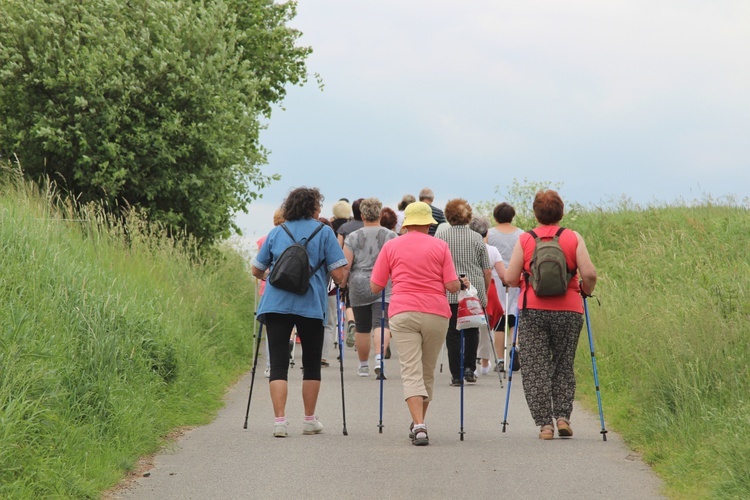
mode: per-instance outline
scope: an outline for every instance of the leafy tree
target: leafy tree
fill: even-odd
[[[17,155],[27,175],[35,180],[48,175],[81,201],[104,201],[109,208],[128,205],[143,208],[151,219],[184,230],[206,243],[229,233],[233,213],[244,209],[274,177],[264,175],[259,167],[266,162],[266,151],[259,143],[260,119],[271,115],[272,105],[285,97],[284,85],[305,83],[307,75],[305,61],[311,49],[294,45],[301,34],[285,25],[297,14],[295,2],[277,4],[267,0],[5,0],[0,1],[0,156],[7,158]]]
[[[532,181],[525,177],[522,182],[515,177],[511,184],[504,190],[499,186],[495,186],[495,192],[499,197],[499,201],[485,201],[478,203],[475,207],[476,211],[489,217],[494,224],[493,211],[496,205],[502,202],[506,202],[513,206],[516,212],[516,216],[513,222],[515,226],[525,229],[531,229],[536,226],[536,222],[532,206],[536,193],[541,190],[553,189],[559,191],[562,186],[561,182],[555,183],[540,181]],[[565,212],[570,212],[567,208]]]

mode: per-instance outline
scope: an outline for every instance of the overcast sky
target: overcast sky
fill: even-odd
[[[263,172],[280,174],[283,178],[263,191],[263,197],[235,220],[252,241],[272,229],[272,214],[292,187],[318,186],[326,198],[322,216],[330,216],[330,208],[337,199],[375,196],[393,208],[405,193],[417,194],[422,187],[431,186],[441,207],[450,199],[461,196],[471,203],[502,200],[499,196],[514,178],[560,184],[563,200],[600,205],[625,196],[638,204],[734,195],[741,201],[750,196],[750,1],[636,0],[610,1],[458,0],[301,0],[292,26],[305,33],[299,42],[315,50],[308,62],[309,72],[321,74],[325,87],[321,92],[313,79],[304,87],[290,87],[283,109],[276,108],[261,141],[271,152]]]

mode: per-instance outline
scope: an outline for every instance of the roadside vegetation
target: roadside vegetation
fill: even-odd
[[[630,207],[580,212],[563,224],[582,232],[600,276],[596,291],[601,307],[595,299],[588,299],[605,418],[608,429],[616,430],[665,480],[671,498],[750,498],[750,442],[746,432],[750,425],[750,367],[750,261],[747,254],[750,244],[750,212],[736,203],[720,204],[708,199],[697,205]],[[583,331],[577,360],[578,392],[590,410],[598,412],[588,341]]]
[[[95,498],[122,478],[141,456],[157,450],[171,429],[208,423],[220,406],[224,391],[248,367],[251,351],[250,327],[253,320],[253,288],[242,259],[230,251],[196,254],[190,244],[180,244],[142,221],[134,211],[126,218],[127,228],[94,206],[76,207],[60,201],[51,187],[40,192],[36,187],[4,172],[5,182],[0,189],[0,439],[0,498]]]

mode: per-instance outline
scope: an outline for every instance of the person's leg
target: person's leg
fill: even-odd
[[[369,356],[371,348],[371,338],[372,314],[370,305],[358,306],[353,307],[355,322],[355,344],[360,365],[360,367],[369,366]]]
[[[266,314],[265,318],[270,364],[269,389],[275,416],[280,418],[285,416],[285,408],[287,397],[287,381],[289,362],[288,349],[289,335],[294,323],[290,316],[278,314]]]
[[[522,380],[527,403],[533,419],[537,426],[552,425],[552,418],[551,357],[548,324],[546,313],[550,311],[530,310],[524,310],[522,318],[524,339],[524,349],[518,353],[523,369],[523,376]]]
[[[393,335],[393,342],[398,354],[400,365],[404,397],[412,417],[412,421],[416,424],[424,424],[424,419],[423,413],[424,401],[428,396],[424,381],[424,375],[422,369],[422,336],[420,330],[420,313],[413,312],[399,313],[391,319],[390,324]]]
[[[452,315],[449,321],[446,338],[446,346],[448,355],[449,367],[453,381],[463,379],[463,375],[460,371],[460,333],[456,328],[458,304],[450,304],[451,311]]]
[[[321,367],[320,363],[324,331],[324,325],[320,319],[310,318],[295,316],[298,334],[301,342],[302,351],[303,371],[302,396],[305,416],[314,416],[320,387],[321,373]]]
[[[328,304],[326,320],[326,324],[324,332],[324,338],[321,357],[321,361],[328,361],[331,349],[337,334],[337,319],[336,296],[328,296]]]
[[[552,380],[552,393],[553,415],[555,419],[562,418],[569,420],[572,412],[576,386],[574,363],[577,346],[583,325],[583,315],[578,313],[566,311],[562,312],[553,312],[552,327],[554,333],[552,337],[552,361],[553,365]]]
[[[422,370],[424,383],[427,394],[427,398],[424,401],[424,413],[426,413],[427,406],[432,399],[435,377],[435,371],[442,346],[445,341],[445,337],[448,325],[448,319],[437,315],[432,314],[420,313],[422,316],[421,320],[422,342]]]
[[[490,360],[493,355],[492,350],[492,346],[490,342],[490,333],[489,326],[484,326],[479,328],[479,336],[477,352],[477,358],[479,358],[481,362],[482,373],[484,374],[488,373],[491,364]]]
[[[383,342],[384,340],[383,351],[387,350],[390,342],[390,335],[388,315],[388,303],[386,303],[384,309],[382,303],[379,302],[372,305],[371,313],[372,315],[372,332],[375,356],[377,360],[381,354],[381,312],[384,316],[383,323],[384,323],[383,334]]]
[[[479,328],[472,328],[464,330],[464,370],[470,371],[472,374],[476,369],[476,363],[479,339]]]

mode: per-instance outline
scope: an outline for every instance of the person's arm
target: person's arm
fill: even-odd
[[[341,234],[337,234],[337,239],[340,247],[344,248],[344,236]]]
[[[457,279],[452,281],[445,283],[445,288],[448,292],[453,293],[457,293],[460,289],[461,282],[460,279]]]
[[[251,266],[251,272],[254,277],[260,280],[264,280],[265,278],[266,271],[260,269],[254,266]]]
[[[490,284],[492,280],[492,269],[490,268],[488,269],[484,269],[483,272],[484,274],[485,292],[489,292]]]
[[[344,245],[343,250],[345,256],[348,263],[347,267],[346,265],[347,270],[351,270],[353,262],[354,256],[352,250],[346,245]],[[345,278],[341,281],[339,286],[343,287],[347,287],[348,277],[348,271]]]
[[[494,265],[494,268],[498,275],[498,276],[503,283],[505,283],[505,267],[503,262],[501,258],[500,260],[496,261]]]
[[[576,262],[581,279],[581,292],[585,295],[590,296],[594,291],[597,279],[597,276],[595,268],[592,262],[583,238],[576,231],[575,233],[578,239],[578,245],[576,251]]]
[[[505,271],[505,281],[509,287],[516,287],[520,286],[523,267],[523,249],[521,245],[521,240],[519,239],[516,243],[508,267]]]
[[[345,286],[348,278],[348,270],[349,266],[344,266],[337,268],[330,271],[330,275],[334,283],[339,286]]]

